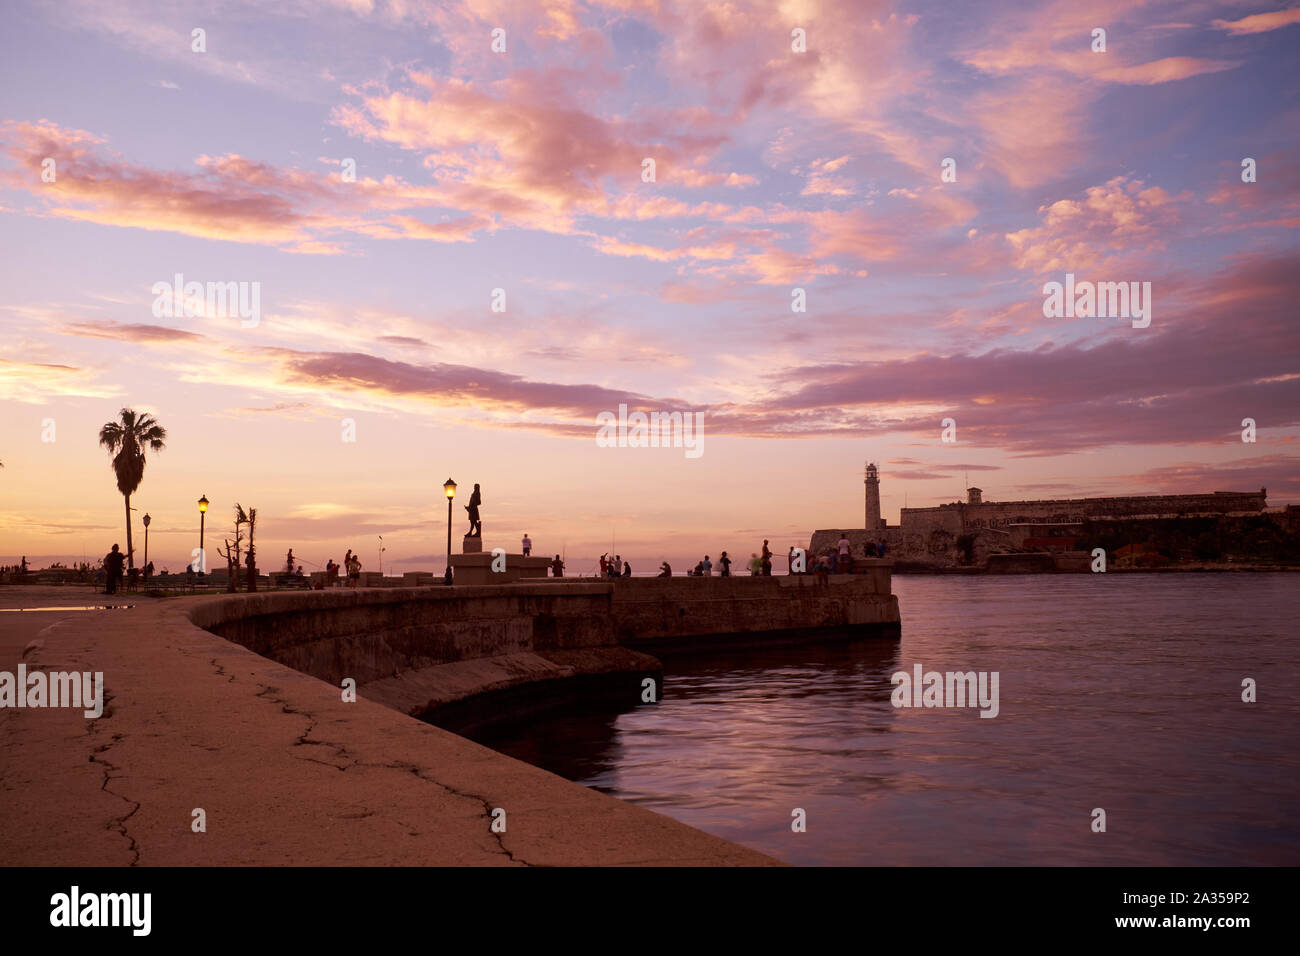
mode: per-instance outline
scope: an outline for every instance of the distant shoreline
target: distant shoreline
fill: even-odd
[[[1196,564],[1190,565],[1159,567],[1109,567],[1104,574],[1225,573],[1265,573],[1300,572],[1300,566],[1289,565],[1215,564]],[[981,567],[968,567],[902,568],[895,566],[892,575],[959,575],[1002,576],[1039,574],[1045,575],[1068,574],[1087,574],[1091,571],[1058,570],[1052,571],[1031,569],[999,571],[994,571]]]

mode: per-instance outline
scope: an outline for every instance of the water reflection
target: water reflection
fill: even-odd
[[[1300,832],[1292,819],[1300,796],[1300,650],[1294,638],[1295,575],[1067,575],[1002,578],[904,578],[894,582],[904,613],[903,639],[665,656],[665,699],[619,713],[580,707],[482,738],[483,743],[567,777],[798,864],[1035,864],[1206,865],[1293,864],[1300,862]],[[977,709],[893,709],[890,674],[919,663],[927,670],[999,671],[1001,711],[995,719],[981,719]],[[1241,680],[1248,675],[1270,691],[1252,705],[1241,701]],[[1108,833],[1090,831],[1094,807],[1107,809]],[[807,810],[808,832],[791,833],[792,809]]]
[[[671,654],[661,657],[665,667],[664,700],[659,704],[617,708],[605,703],[594,708],[585,701],[569,701],[548,712],[543,721],[487,727],[471,735],[476,741],[564,777],[608,792],[617,792],[616,770],[628,756],[620,732],[647,719],[657,721],[656,729],[644,728],[645,732],[662,738],[666,747],[681,734],[691,734],[695,746],[706,748],[739,740],[735,728],[719,726],[707,730],[709,707],[725,707],[727,721],[794,728],[801,716],[804,698],[846,693],[862,701],[873,716],[869,729],[882,733],[895,712],[888,701],[892,687],[888,678],[898,665],[898,646],[896,641],[869,640],[790,647],[749,649],[739,661],[734,653]],[[690,705],[691,717],[680,724],[673,718],[678,709]],[[723,705],[717,697],[720,686],[730,688]]]

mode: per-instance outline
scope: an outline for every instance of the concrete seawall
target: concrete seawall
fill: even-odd
[[[613,597],[613,624],[620,644],[643,649],[706,649],[818,639],[898,636],[900,618],[897,600],[890,592],[890,565],[883,561],[861,574],[831,576],[820,585],[813,576],[742,577],[690,579],[635,579],[618,582]]]
[[[367,700],[342,701],[339,689],[195,626],[189,618],[228,617],[235,608],[211,609],[228,598],[139,599],[133,608],[110,611],[55,610],[41,616],[41,626],[20,657],[30,670],[102,672],[107,705],[97,721],[72,708],[0,709],[0,841],[7,863],[14,866],[311,865],[772,865],[773,859],[647,810],[598,793]],[[38,607],[97,601],[69,602],[66,588],[0,588],[0,606]],[[505,833],[491,829],[496,807],[509,815]],[[203,809],[207,829],[194,830],[194,811]]]
[[[438,724],[464,729],[492,714],[502,716],[578,694],[608,693],[634,701],[642,678],[661,679],[661,664],[651,656],[618,646],[611,622],[611,584],[575,582],[558,587],[517,584],[386,590],[367,589],[237,596],[205,602],[192,613],[194,623],[271,659],[338,686],[347,678],[355,679],[359,695],[410,715],[437,718]]]
[[[504,718],[576,695],[605,694],[635,706],[645,677],[661,682],[663,667],[643,650],[681,650],[835,637],[897,636],[899,618],[897,601],[889,592],[889,563],[880,562],[866,573],[834,577],[820,584],[812,577],[649,578],[602,581],[560,581],[393,590],[347,590],[231,596],[204,601],[191,612],[192,622],[266,657],[337,686],[351,677],[363,696],[407,714],[462,729],[491,715]]]
[[[771,858],[580,786],[408,716],[453,708],[494,710],[504,695],[636,694],[646,673],[660,677],[657,659],[619,642],[641,640],[652,649],[685,641],[786,639],[788,630],[847,637],[897,633],[897,603],[890,597],[885,576],[845,576],[818,587],[811,578],[572,581],[476,587],[387,589],[137,599],[134,607],[108,612],[58,608],[20,656],[29,669],[103,672],[106,703],[102,719],[88,720],[74,709],[6,709],[0,713],[0,786],[7,811],[0,815],[0,841],[14,865],[771,865]],[[27,607],[70,603],[60,588],[5,588],[0,598]],[[347,676],[358,680],[358,700],[345,701],[340,685]],[[508,832],[490,829],[494,808],[508,811]],[[206,812],[206,832],[191,828],[196,807]]]
[[[368,589],[239,595],[207,601],[193,610],[192,622],[282,663],[334,683],[351,676],[361,685],[401,672],[475,658],[614,645],[609,627],[610,589],[607,585],[576,584],[559,589],[515,585],[387,590]]]

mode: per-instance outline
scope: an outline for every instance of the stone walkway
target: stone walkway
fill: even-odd
[[[71,709],[0,709],[0,842],[8,865],[772,865],[769,857],[578,785],[366,700],[343,704],[338,688],[284,667],[191,625],[185,612],[203,597],[151,598],[128,594],[113,603],[135,603],[129,610],[0,613],[0,670],[16,671],[18,643],[28,670],[103,671],[107,702],[102,719],[90,719]],[[87,587],[0,587],[0,607],[105,604]],[[490,825],[494,808],[506,810],[506,833],[493,833]],[[196,807],[206,813],[206,832],[191,831]]]

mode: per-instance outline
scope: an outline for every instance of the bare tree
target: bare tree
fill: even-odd
[[[247,512],[247,521],[249,528],[248,545],[246,561],[247,569],[247,579],[246,590],[254,593],[257,589],[257,576],[255,560],[254,537],[257,514],[257,508],[250,507]]]

